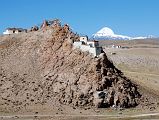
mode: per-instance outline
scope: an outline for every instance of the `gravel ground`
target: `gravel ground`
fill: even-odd
[[[158,74],[159,72],[159,48],[132,48],[130,49],[105,49],[105,53],[106,52],[108,57],[121,69],[125,71],[131,71],[143,73],[151,73]],[[117,54],[113,55],[112,54],[113,52]]]

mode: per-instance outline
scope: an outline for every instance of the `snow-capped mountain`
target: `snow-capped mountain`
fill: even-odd
[[[126,40],[141,39],[146,39],[151,37],[132,37],[121,35],[115,34],[112,29],[108,28],[109,27],[105,27],[103,28],[96,33],[92,35],[91,39],[100,40]]]
[[[113,32],[113,30],[109,29],[111,28],[105,27],[100,30],[95,34],[93,34],[92,39],[103,40],[103,39],[108,40],[129,40],[132,38],[127,36],[122,35],[118,35]]]

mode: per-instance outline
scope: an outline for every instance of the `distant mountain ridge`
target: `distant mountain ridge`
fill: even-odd
[[[119,35],[114,33],[113,30],[107,27],[105,27],[103,28],[96,33],[92,35],[91,39],[100,40],[129,40],[138,39],[142,39],[153,38],[153,36],[143,37],[131,37],[123,35]]]

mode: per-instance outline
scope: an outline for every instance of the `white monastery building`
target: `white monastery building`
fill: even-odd
[[[7,28],[5,32],[2,33],[5,34],[11,34],[23,32],[27,32],[27,30],[22,28]]]
[[[98,41],[93,40],[92,42],[92,40],[88,40],[88,37],[86,36],[81,36],[80,39],[80,41],[76,41],[73,43],[73,47],[76,48],[80,49],[82,51],[86,52],[87,51],[93,55],[94,57],[98,57],[102,51],[102,47],[99,47],[99,45]]]

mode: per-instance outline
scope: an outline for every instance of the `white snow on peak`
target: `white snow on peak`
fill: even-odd
[[[96,33],[97,34],[103,36],[110,35],[114,35],[114,34],[113,30],[109,29],[111,28],[105,27],[103,28]]]
[[[92,35],[92,39],[103,40],[127,40],[140,39],[155,38],[154,36],[150,35],[147,37],[140,37],[142,36],[138,37],[131,37],[123,35],[119,35],[114,33],[113,30],[107,27],[105,27],[103,28],[96,33]]]
[[[115,40],[116,39],[125,40],[129,40],[132,38],[127,36],[122,35],[118,35],[113,32],[113,30],[107,27],[105,27],[100,30],[95,34],[93,34],[93,39],[111,39],[109,40],[114,39]]]
[[[148,35],[147,37],[134,37],[131,39],[143,39],[152,38],[156,38],[156,37],[152,35]]]
[[[145,39],[149,37],[133,37],[135,38],[131,38],[134,39]]]

